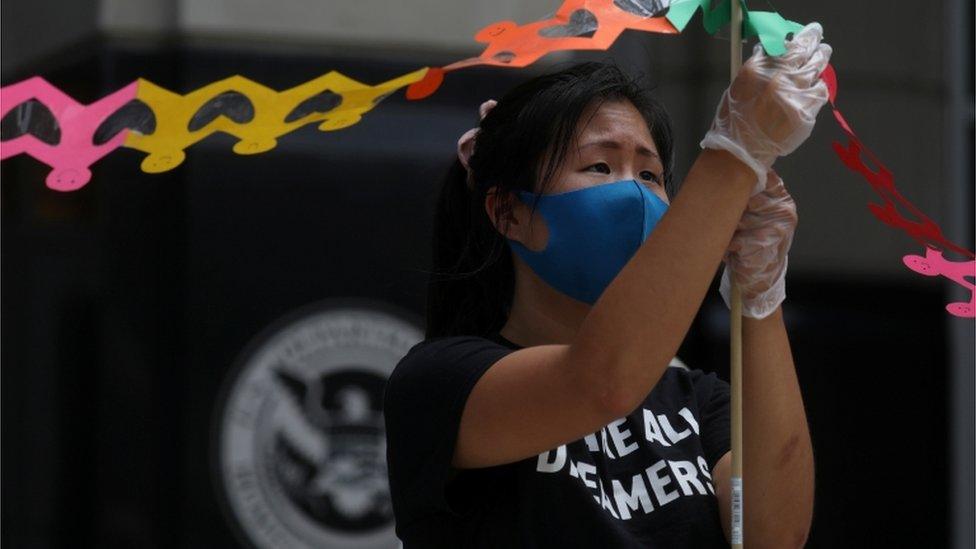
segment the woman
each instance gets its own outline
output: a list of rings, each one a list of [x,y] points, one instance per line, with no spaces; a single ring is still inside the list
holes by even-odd
[[[798,547],[804,544],[812,515],[813,467],[809,434],[781,312],[786,258],[796,221],[794,205],[770,166],[805,140],[828,93],[819,76],[831,55],[819,25],[813,23],[796,34],[784,56],[769,59],[758,46],[720,102],[713,124],[678,194],[671,189],[673,155],[670,122],[664,109],[612,66],[589,63],[525,82],[496,103],[484,103],[480,126],[459,140],[458,160],[446,180],[438,206],[426,340],[412,348],[390,376],[385,399],[390,483],[398,535],[407,547],[722,547],[728,544],[730,497],[729,387],[721,379],[682,366],[674,357],[722,259],[727,263],[721,291],[728,302],[728,279],[735,276],[744,297],[745,534],[749,547]]]

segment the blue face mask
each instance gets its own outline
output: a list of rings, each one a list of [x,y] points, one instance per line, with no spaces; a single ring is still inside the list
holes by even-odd
[[[548,242],[543,250],[536,252],[509,238],[509,245],[537,275],[555,289],[578,300],[592,305],[647,238],[667,209],[667,204],[636,180],[623,180],[558,194],[538,196],[537,211],[544,217],[548,230]],[[523,202],[531,204],[536,195],[520,190],[519,195]]]

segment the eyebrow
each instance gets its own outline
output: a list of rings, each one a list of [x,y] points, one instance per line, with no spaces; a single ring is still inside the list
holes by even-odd
[[[610,149],[621,150],[624,148],[621,143],[612,139],[604,139],[602,140],[592,141],[581,146],[579,150],[592,146],[597,146]],[[653,151],[639,144],[636,149],[636,153],[646,156],[652,157],[660,160],[659,155]]]

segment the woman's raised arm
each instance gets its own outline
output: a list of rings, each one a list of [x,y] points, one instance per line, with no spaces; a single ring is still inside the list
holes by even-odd
[[[453,462],[456,467],[483,467],[521,460],[590,434],[636,408],[654,387],[680,345],[706,293],[751,194],[762,188],[766,172],[776,157],[793,151],[810,133],[817,113],[826,101],[826,88],[817,80],[831,53],[828,46],[820,44],[820,25],[812,24],[803,30],[805,40],[793,40],[782,58],[768,58],[757,48],[724,95],[701,151],[665,216],[592,307],[570,345],[548,345],[526,348],[505,356],[487,370],[472,389],[463,412]]]

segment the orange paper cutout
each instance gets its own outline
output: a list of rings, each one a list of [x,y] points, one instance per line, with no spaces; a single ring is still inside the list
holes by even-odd
[[[615,5],[614,0],[566,0],[553,17],[521,26],[511,21],[499,21],[485,27],[475,35],[475,40],[489,45],[479,56],[459,61],[443,67],[441,71],[432,69],[423,80],[408,87],[407,98],[416,100],[429,96],[438,88],[446,72],[479,65],[511,67],[526,67],[551,52],[570,50],[607,50],[624,31],[629,29],[676,35],[679,31],[664,17],[647,17],[626,11]]]

